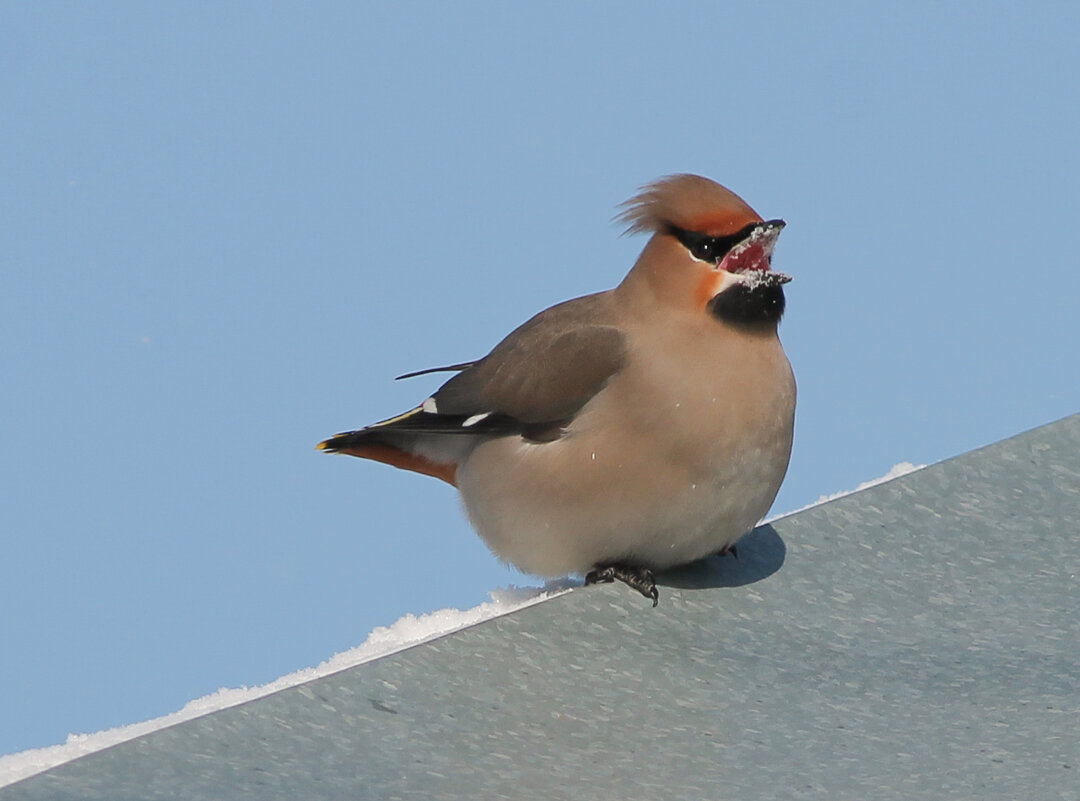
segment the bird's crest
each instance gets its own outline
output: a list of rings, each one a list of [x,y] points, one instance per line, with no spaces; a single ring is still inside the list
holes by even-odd
[[[665,177],[642,187],[638,194],[619,206],[622,210],[614,220],[626,225],[626,234],[662,232],[674,227],[715,236],[732,235],[749,224],[763,219],[745,201],[723,186],[703,177],[690,174],[678,174]]]

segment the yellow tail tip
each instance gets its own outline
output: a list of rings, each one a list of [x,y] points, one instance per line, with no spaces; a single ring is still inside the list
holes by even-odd
[[[329,447],[329,440],[325,440],[318,443],[315,447],[316,450],[327,450]]]

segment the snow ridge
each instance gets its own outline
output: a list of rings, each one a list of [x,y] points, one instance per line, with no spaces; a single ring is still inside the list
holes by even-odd
[[[90,734],[70,734],[64,744],[25,751],[0,757],[0,788],[67,762],[143,735],[324,677],[538,603],[563,594],[582,582],[569,579],[547,582],[543,587],[506,587],[490,592],[492,600],[467,610],[445,609],[422,615],[408,614],[389,626],[375,628],[361,645],[335,655],[315,667],[303,669],[261,686],[220,689],[216,692],[190,702],[176,712],[146,721]],[[900,477],[923,467],[909,462],[901,462],[893,466],[884,476],[862,483],[853,490],[821,496],[816,502],[787,513],[769,518],[762,522],[769,522]]]
[[[926,465],[917,465],[910,462],[901,462],[896,464],[883,476],[860,483],[855,489],[820,496],[817,501],[797,509],[767,518],[761,522],[767,523],[796,514],[803,511],[892,480],[924,468]]]
[[[25,751],[0,757],[0,788],[67,762],[143,735],[324,677],[538,603],[565,593],[581,582],[562,580],[549,582],[542,587],[506,587],[490,592],[492,600],[467,610],[445,609],[418,616],[410,613],[389,626],[375,628],[361,645],[335,655],[315,667],[303,669],[261,686],[223,689],[188,703],[178,711],[160,717],[91,734],[70,734],[64,744]]]

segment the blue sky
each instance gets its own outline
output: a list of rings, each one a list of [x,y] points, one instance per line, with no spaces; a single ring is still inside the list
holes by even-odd
[[[643,246],[609,221],[638,185],[669,172],[696,171],[729,185],[765,216],[788,220],[774,263],[793,277],[782,335],[801,387],[794,458],[773,512],[790,510],[884,473],[897,461],[934,462],[1080,410],[1077,226],[1080,128],[1080,6],[990,3],[644,4],[30,3],[0,8],[0,376],[0,649],[0,754],[163,714],[220,687],[258,684],[325,659],[406,613],[475,605],[497,586],[534,581],[499,564],[469,529],[452,489],[434,480],[312,450],[319,438],[403,411],[437,387],[439,376],[392,382],[397,373],[481,356],[515,325],[551,303],[617,284]]]

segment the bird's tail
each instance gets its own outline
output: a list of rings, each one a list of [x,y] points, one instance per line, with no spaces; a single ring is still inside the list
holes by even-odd
[[[440,479],[456,487],[456,464],[437,462],[423,455],[411,452],[403,447],[403,442],[376,426],[337,434],[319,443],[315,448],[330,453],[339,453],[380,462]]]
[[[315,448],[332,453],[345,453],[378,444],[384,444],[378,430],[366,429],[339,433],[317,444]]]

